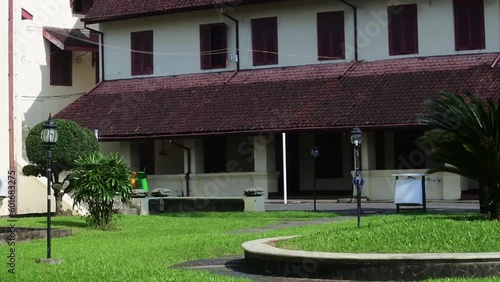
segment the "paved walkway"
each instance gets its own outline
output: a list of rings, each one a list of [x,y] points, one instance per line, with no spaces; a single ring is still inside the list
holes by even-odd
[[[244,261],[244,255],[237,255],[225,257],[184,262],[173,267],[178,268],[202,271],[208,271],[220,275],[242,278],[246,278],[258,282],[294,282],[309,281],[314,282],[335,281],[337,280],[315,279],[287,278],[267,276],[262,273],[258,273],[247,268]],[[326,223],[351,219],[355,218],[356,212],[356,203],[336,203],[333,201],[321,200],[316,203],[317,210],[321,212],[332,212],[341,214],[343,216],[332,218],[325,218],[303,221],[286,221],[270,226],[251,229],[237,230],[230,232],[238,234],[247,233],[265,232],[277,229]],[[426,204],[428,212],[479,212],[479,205],[478,201],[430,201]],[[266,211],[305,210],[303,211],[313,210],[313,200],[290,200],[286,206],[280,201],[268,201],[266,204]],[[395,206],[393,203],[381,202],[362,202],[362,210],[364,215],[376,214],[395,213]]]

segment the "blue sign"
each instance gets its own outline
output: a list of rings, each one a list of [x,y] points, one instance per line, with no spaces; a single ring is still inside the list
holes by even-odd
[[[356,185],[359,180],[359,190],[361,190],[363,185],[364,185],[364,179],[363,179],[361,174],[354,176],[352,183],[356,186]]]

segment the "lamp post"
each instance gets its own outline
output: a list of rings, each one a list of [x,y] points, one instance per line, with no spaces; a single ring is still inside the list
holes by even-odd
[[[316,206],[316,162],[317,158],[319,155],[319,149],[317,146],[313,146],[311,151],[311,155],[314,159],[313,174],[314,183],[313,184],[313,189],[314,207],[314,211],[317,211]]]
[[[351,130],[351,142],[354,147],[355,171],[355,175],[353,181],[356,187],[357,195],[357,221],[358,229],[360,226],[361,203],[361,186],[362,184],[360,160],[360,150],[362,139],[362,134],[361,130],[357,127],[356,127]]]
[[[51,259],[51,187],[52,171],[51,167],[52,157],[52,150],[56,143],[58,138],[57,125],[52,119],[50,113],[48,120],[43,124],[43,128],[41,132],[41,139],[46,147],[47,151],[47,214],[47,259]]]

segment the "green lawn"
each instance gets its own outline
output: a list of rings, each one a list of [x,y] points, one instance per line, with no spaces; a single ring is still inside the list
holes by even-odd
[[[338,222],[316,226],[297,227],[272,231],[264,233],[234,234],[227,231],[266,226],[285,220],[303,220],[321,217],[332,217],[336,215],[329,213],[297,212],[268,212],[264,213],[196,213],[174,214],[166,216],[126,216],[118,222],[120,229],[116,231],[100,231],[87,228],[84,220],[77,217],[53,217],[53,228],[72,228],[74,236],[64,238],[54,238],[52,242],[52,257],[64,259],[62,265],[46,265],[35,263],[36,259],[46,257],[46,239],[16,244],[16,275],[8,274],[7,258],[9,251],[7,245],[0,245],[0,257],[4,257],[5,263],[0,263],[0,281],[24,281],[28,282],[49,281],[121,281],[248,281],[250,280],[215,275],[207,272],[172,269],[168,267],[185,261],[229,255],[242,254],[241,244],[246,241],[261,238],[291,235],[304,235],[302,241],[310,241],[311,246],[323,246],[327,243],[316,245],[313,241],[323,242],[335,242],[348,245],[352,252],[354,247],[367,248],[362,251],[374,250],[370,245],[378,245],[387,244],[393,248],[409,243],[411,247],[423,246],[426,240],[443,241],[445,245],[471,248],[480,244],[499,250],[499,244],[494,241],[499,230],[496,223],[484,221],[474,221],[478,216],[431,215],[411,216],[376,216],[362,219],[362,228],[358,231],[355,221]],[[45,218],[24,218],[17,221],[15,226],[45,227]],[[0,226],[7,225],[6,219],[0,219]],[[476,281],[500,281],[489,278]],[[438,281],[465,281],[456,279],[447,279]]]
[[[311,227],[309,232],[304,236],[283,242],[278,245],[283,248],[313,251],[363,253],[412,253],[475,252],[500,252],[500,241],[497,236],[500,232],[500,223],[485,220],[481,215],[470,215],[446,214],[434,215],[430,214],[412,215],[400,215],[387,215],[362,218],[361,229],[351,222],[339,222],[334,225],[324,225]]]
[[[270,233],[231,234],[226,231],[264,226],[285,220],[302,220],[320,217],[334,217],[332,213],[290,212],[268,212],[264,213],[204,213],[178,214],[167,216],[125,216],[119,221],[120,231],[101,231],[88,229],[84,220],[78,217],[53,217],[53,228],[71,228],[74,236],[63,238],[53,238],[52,243],[52,257],[64,259],[62,265],[46,265],[35,263],[36,259],[46,257],[46,239],[16,244],[15,248],[16,260],[16,275],[8,274],[8,258],[10,246],[0,245],[0,257],[4,258],[4,263],[0,263],[0,281],[25,281],[29,282],[48,281],[173,281],[246,281],[248,280],[219,276],[204,272],[168,269],[170,266],[186,261],[227,255],[242,254],[241,244],[249,240],[268,237]],[[45,218],[24,218],[17,221],[15,226],[46,227]],[[8,226],[6,219],[0,219],[0,226]],[[281,230],[279,234],[296,234],[297,230],[291,233]]]

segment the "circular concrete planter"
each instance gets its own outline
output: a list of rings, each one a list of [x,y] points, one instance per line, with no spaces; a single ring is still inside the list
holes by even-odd
[[[344,280],[383,281],[395,280],[400,281],[413,281],[434,278],[457,277],[477,277],[500,276],[500,253],[430,253],[408,254],[348,253],[334,253],[301,251],[280,249],[273,246],[276,242],[293,238],[298,236],[288,236],[263,239],[246,242],[242,245],[245,253],[245,261],[249,267],[259,271],[263,271],[272,275],[288,277],[317,278]]]

